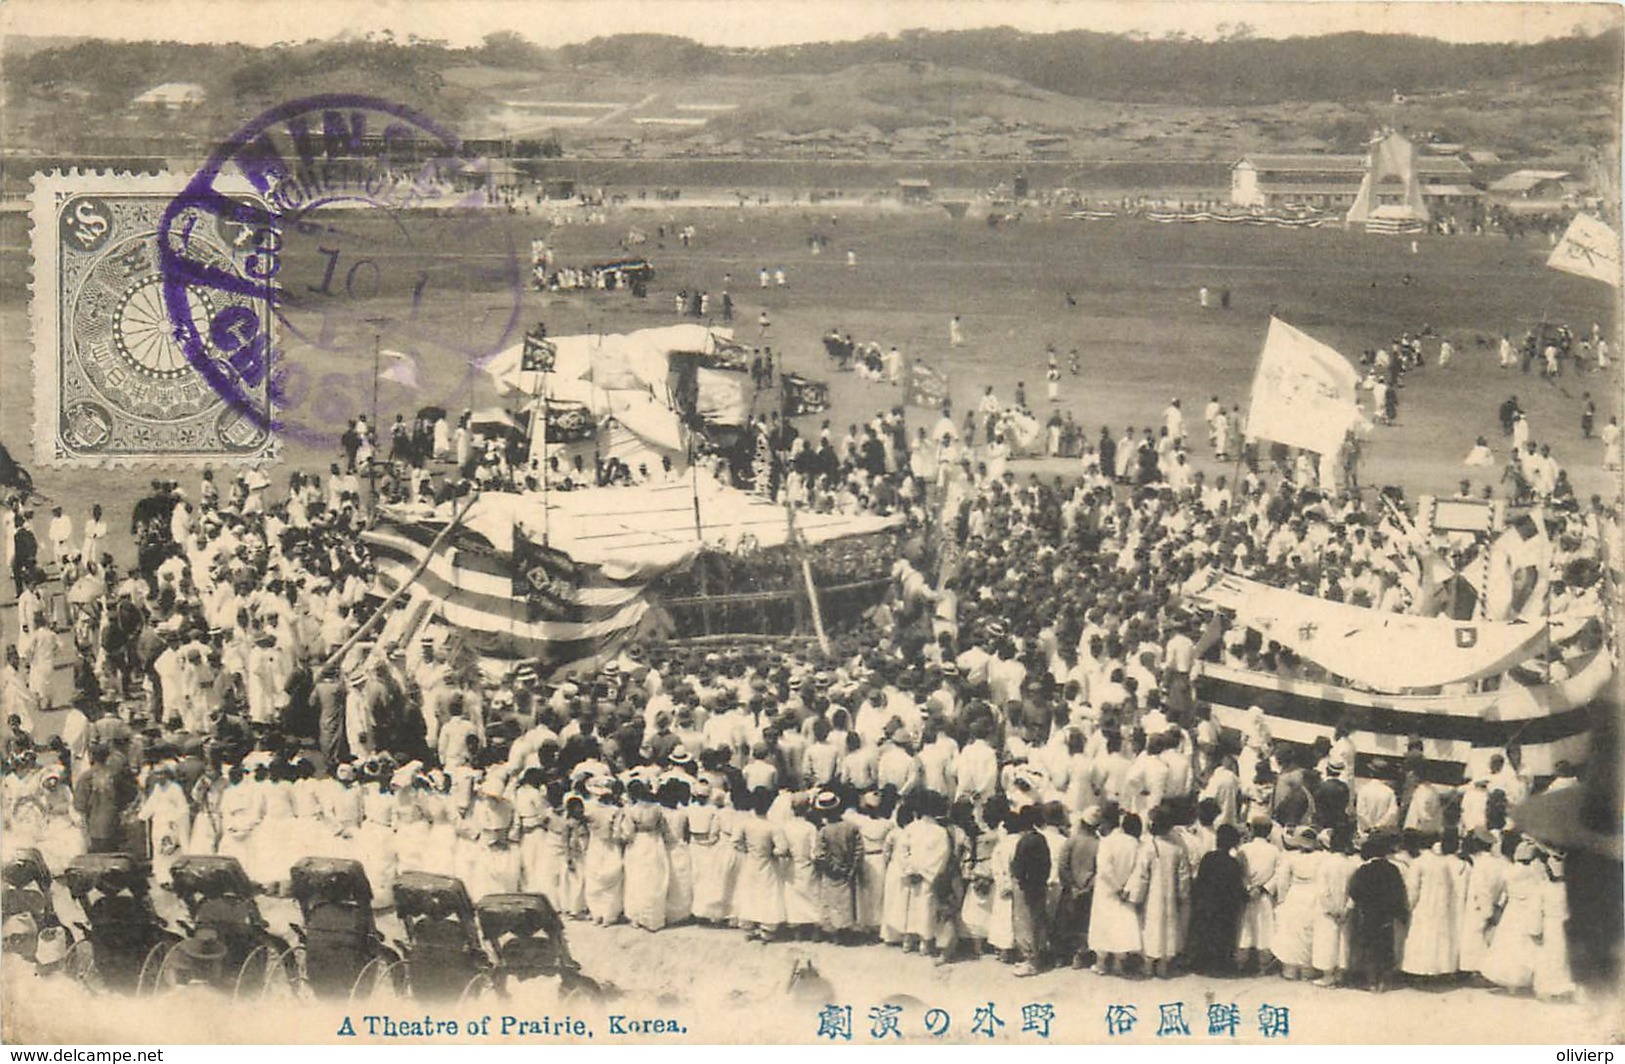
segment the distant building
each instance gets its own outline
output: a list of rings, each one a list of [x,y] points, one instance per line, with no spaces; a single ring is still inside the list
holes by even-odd
[[[1353,208],[1372,164],[1372,155],[1308,154],[1248,154],[1232,167],[1231,202],[1237,206],[1268,208],[1303,206],[1332,210]],[[1414,159],[1414,174],[1423,202],[1460,194],[1472,177],[1472,169],[1458,158],[1449,156],[1416,155],[1414,148],[1404,149],[1394,148]]]
[[[1498,199],[1512,201],[1561,202],[1575,190],[1572,186],[1573,174],[1567,171],[1523,169],[1513,172],[1491,183],[1487,189]]]
[[[163,84],[150,88],[133,99],[133,106],[162,110],[197,107],[206,101],[206,92],[200,84],[175,82]]]
[[[927,204],[931,202],[932,196],[931,181],[921,178],[903,178],[897,180],[900,201],[904,204]]]

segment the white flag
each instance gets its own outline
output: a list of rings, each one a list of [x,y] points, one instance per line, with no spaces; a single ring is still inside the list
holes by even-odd
[[[379,375],[381,380],[393,381],[413,390],[420,389],[420,384],[416,359],[411,354],[386,349],[379,352],[382,356],[390,360],[390,364],[383,368]]]
[[[1271,440],[1323,454],[1336,454],[1344,442],[1346,433],[1358,418],[1357,396],[1358,376],[1353,367],[1335,350],[1278,319],[1272,319],[1253,384],[1246,430],[1248,436]]]
[[[1605,282],[1617,288],[1621,287],[1622,282],[1620,237],[1607,224],[1589,215],[1581,214],[1576,216],[1561,240],[1549,256],[1547,265],[1552,268]]]

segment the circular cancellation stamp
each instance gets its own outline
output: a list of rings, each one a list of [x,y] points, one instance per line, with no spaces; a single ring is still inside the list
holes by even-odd
[[[267,111],[225,140],[169,203],[157,224],[161,306],[183,358],[222,402],[248,423],[284,441],[319,447],[334,444],[357,414],[371,414],[380,389],[387,392],[386,410],[439,405],[467,394],[481,361],[517,336],[524,279],[519,255],[499,211],[490,209],[489,168],[448,131],[411,108],[367,96],[327,95],[292,101]],[[229,265],[212,253],[214,234],[229,233],[235,257]]]
[[[210,388],[177,340],[166,312],[157,238],[159,222],[179,183],[158,176],[69,171],[36,175],[31,196],[36,459],[54,465],[128,465],[261,460],[274,454],[275,439]],[[263,301],[250,292],[198,289],[190,294],[199,319],[264,313]],[[195,254],[221,270],[234,269],[229,233],[216,228],[196,233]],[[223,355],[217,347],[206,347],[202,355],[212,362]],[[263,382],[255,394],[263,401]]]

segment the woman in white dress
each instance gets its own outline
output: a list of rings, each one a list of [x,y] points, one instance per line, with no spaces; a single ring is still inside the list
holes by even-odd
[[[155,765],[150,774],[150,790],[140,806],[138,817],[147,823],[152,853],[152,872],[154,883],[168,883],[170,870],[176,857],[189,851],[190,812],[186,796],[176,781],[173,764],[165,762]]]
[[[1541,908],[1541,933],[1533,979],[1533,991],[1542,1000],[1562,999],[1573,995],[1576,990],[1569,963],[1568,932],[1569,908],[1563,858],[1556,854],[1549,854],[1545,863],[1546,876],[1540,886]]]
[[[1120,972],[1124,959],[1140,952],[1142,944],[1138,910],[1145,891],[1145,881],[1136,874],[1142,867],[1138,859],[1141,824],[1137,815],[1125,814],[1119,826],[1103,820],[1103,834],[1096,858],[1096,872],[1089,927],[1089,948],[1097,954],[1094,971],[1105,975],[1116,967]]]
[[[1005,964],[1016,962],[1015,941],[1014,892],[1017,888],[1013,876],[1013,862],[1020,839],[1021,823],[1016,811],[1006,807],[998,840],[992,850],[988,864],[988,870],[992,878],[991,897],[986,928],[986,942]]]
[[[440,417],[434,422],[432,452],[434,458],[441,459],[448,457],[451,452],[451,436],[449,422],[445,417]]]
[[[750,792],[745,801],[751,813],[739,822],[734,847],[739,855],[738,875],[735,892],[734,915],[752,939],[771,940],[785,921],[784,888],[780,860],[788,854],[788,843],[782,828],[768,819],[767,814],[774,801],[774,791],[764,787]]]
[[[309,840],[301,836],[301,825],[297,818],[297,793],[293,767],[290,763],[278,760],[269,767],[262,785],[265,802],[265,817],[257,831],[253,851],[256,864],[250,875],[270,892],[277,892],[280,884],[289,879],[291,866],[301,857],[306,855]]]
[[[1460,935],[1459,969],[1464,972],[1481,973],[1496,927],[1510,862],[1500,849],[1470,834],[1464,841],[1464,848],[1470,857]]]
[[[994,795],[985,800],[977,821],[981,829],[968,842],[964,875],[965,893],[959,914],[960,933],[970,944],[971,957],[979,954],[988,937],[995,891],[992,858],[1003,836],[1002,821],[1008,808],[1002,795]]]
[[[690,785],[687,777],[673,774],[661,783],[657,795],[667,827],[666,837],[670,875],[666,900],[666,921],[670,926],[685,923],[693,916],[694,884],[690,842]]]
[[[519,839],[518,846],[520,862],[520,889],[525,892],[545,894],[557,907],[557,865],[547,860],[545,845],[549,833],[543,823],[549,810],[547,793],[544,788],[545,774],[538,768],[528,768],[521,774],[513,794],[514,820]],[[551,872],[552,882],[547,881]]]
[[[81,818],[74,806],[72,790],[59,766],[53,765],[39,773],[35,803],[39,818],[37,845],[54,875],[61,875],[73,858],[85,852],[86,844]]]
[[[812,796],[810,791],[795,795],[792,805],[793,813],[782,821],[787,850],[784,865],[785,922],[794,934],[807,935],[819,925],[821,913],[818,891],[818,878],[813,860],[818,828],[808,817]]]
[[[392,819],[397,867],[399,871],[426,871],[425,864],[428,848],[431,821],[426,799],[427,793],[426,782],[421,774],[422,764],[418,761],[412,761],[397,770],[392,780],[392,787],[396,801]]]
[[[394,814],[397,800],[390,785],[392,770],[387,764],[370,761],[363,766],[361,788],[362,819],[356,839],[356,856],[363,864],[372,889],[374,908],[390,908],[393,904],[393,883],[397,869],[393,825]]]
[[[1482,975],[1504,989],[1516,992],[1532,989],[1543,926],[1543,894],[1547,876],[1543,866],[1538,864],[1536,846],[1526,839],[1517,843],[1513,865],[1508,871],[1501,895],[1502,911],[1482,967]]]
[[[632,779],[628,785],[629,806],[626,812],[625,824],[629,839],[624,856],[625,875],[624,894],[626,914],[631,923],[648,931],[659,931],[666,925],[667,901],[671,876],[667,822],[662,808],[655,802],[653,791],[647,780],[641,777]]]
[[[589,835],[583,870],[587,906],[596,924],[608,925],[620,922],[624,914],[624,849],[626,838],[623,812],[610,779],[599,778],[588,783],[588,793],[593,800],[586,805],[585,817]]]
[[[452,781],[449,775],[438,769],[430,772],[427,777],[427,784],[419,796],[419,804],[425,814],[428,825],[423,849],[419,856],[422,871],[444,875],[455,875],[455,859],[458,847],[456,828],[458,813],[451,791]]]
[[[1405,879],[1411,912],[1403,948],[1401,970],[1413,976],[1436,977],[1453,976],[1458,969],[1460,920],[1458,872],[1452,838],[1449,854],[1436,847],[1421,851],[1405,870]]]
[[[252,878],[253,873],[248,870],[254,867],[253,847],[254,833],[264,816],[265,804],[264,797],[257,784],[249,777],[246,769],[241,764],[230,766],[227,771],[227,784],[220,798],[221,832],[217,852],[223,856],[235,857]]]
[[[1275,911],[1271,950],[1282,965],[1282,976],[1290,981],[1312,975],[1314,920],[1321,900],[1317,884],[1320,866],[1326,856],[1317,850],[1318,843],[1312,827],[1298,827],[1288,834],[1284,842],[1286,850],[1277,864],[1270,890],[1278,900]]]
[[[23,848],[38,847],[45,824],[45,812],[40,800],[39,791],[43,774],[36,764],[36,756],[32,748],[17,752],[13,765],[0,778],[0,824],[5,828],[0,834],[0,852],[7,860]],[[62,786],[60,773],[56,785]]]
[[[863,794],[857,810],[851,814],[859,830],[862,855],[857,874],[856,913],[857,928],[872,938],[878,937],[881,928],[886,870],[887,838],[895,829],[879,795],[873,791]]]
[[[517,841],[513,802],[510,798],[505,772],[498,765],[488,767],[475,797],[474,820],[478,831],[472,877],[464,882],[474,900],[494,893],[514,893],[520,888],[521,862]]]
[[[694,791],[693,801],[686,810],[690,861],[692,869],[692,915],[702,924],[719,925],[727,921],[728,915],[726,886],[727,858],[733,853],[731,843],[726,848],[722,844],[724,811],[720,805],[724,792],[711,790],[708,783],[701,781]]]
[[[884,846],[885,868],[882,892],[880,939],[888,945],[901,945],[905,932],[908,897],[903,883],[909,862],[907,830],[917,814],[911,805],[905,803],[896,810],[894,828],[887,835]]]
[[[986,454],[986,463],[989,478],[996,481],[1001,480],[1008,468],[1008,461],[1011,453],[1011,449],[1004,434],[1000,431],[988,446]]]
[[[1352,831],[1341,828],[1338,832],[1323,831],[1319,840],[1325,848],[1315,871],[1316,910],[1312,922],[1311,966],[1321,973],[1317,985],[1331,987],[1339,984],[1348,965],[1349,945],[1346,926],[1349,880],[1361,863],[1353,854]]]

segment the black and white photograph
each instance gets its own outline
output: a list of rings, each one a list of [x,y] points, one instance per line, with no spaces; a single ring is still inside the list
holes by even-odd
[[[626,0],[8,0],[0,24],[0,1040],[12,1046],[461,1047],[482,1051],[632,1046],[1570,1046],[1568,1061],[1625,1040],[1619,646],[1625,550],[1620,191],[1625,8],[1616,3],[1033,0]]]

